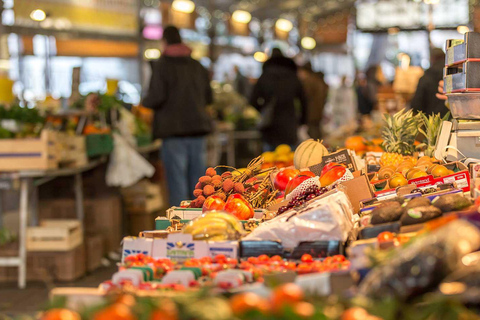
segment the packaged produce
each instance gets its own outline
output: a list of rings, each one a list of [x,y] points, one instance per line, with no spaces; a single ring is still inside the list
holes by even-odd
[[[224,241],[225,240],[237,240],[244,234],[244,230],[240,221],[234,216],[228,213],[224,212],[211,211],[203,214],[202,215],[186,224],[183,229],[183,233],[191,234],[194,240]]]
[[[428,291],[436,286],[449,274],[455,270],[464,255],[480,248],[480,233],[478,229],[466,221],[456,220],[438,229],[407,246],[399,249],[383,264],[373,269],[359,286],[359,293],[372,298],[379,298],[392,297],[404,301]]]

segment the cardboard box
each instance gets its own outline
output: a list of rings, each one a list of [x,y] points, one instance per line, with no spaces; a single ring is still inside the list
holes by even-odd
[[[127,219],[127,231],[129,235],[138,235],[140,232],[150,230],[155,230],[155,222],[156,214],[128,214]]]
[[[131,214],[150,214],[154,212],[160,211],[165,205],[160,186],[160,184],[153,184],[147,180],[143,180],[131,187],[122,189],[121,192],[125,205],[127,212]]]
[[[92,272],[99,268],[102,263],[102,259],[106,253],[105,249],[103,236],[100,234],[87,234],[85,237],[86,264],[86,272]]]
[[[358,213],[360,209],[360,201],[363,200],[372,198],[374,195],[373,191],[366,175],[361,175],[351,180],[350,180],[339,183],[345,187],[345,192],[349,199],[354,209],[355,213]]]

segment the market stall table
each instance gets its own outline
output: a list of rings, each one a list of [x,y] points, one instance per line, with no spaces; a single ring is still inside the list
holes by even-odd
[[[19,226],[19,252],[17,257],[0,257],[0,266],[7,267],[12,267],[16,266],[19,268],[18,279],[18,284],[20,288],[25,288],[26,284],[26,235],[28,219],[29,199],[30,192],[34,192],[37,187],[58,177],[74,176],[74,185],[76,209],[77,218],[83,223],[84,218],[83,201],[83,188],[82,173],[90,170],[105,162],[107,158],[101,158],[90,162],[84,166],[76,168],[67,168],[48,170],[34,170],[0,173],[0,190],[12,189],[15,181],[20,181]],[[32,218],[31,224],[37,224],[36,212]]]

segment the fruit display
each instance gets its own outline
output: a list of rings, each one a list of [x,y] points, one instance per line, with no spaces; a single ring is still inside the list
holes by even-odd
[[[449,112],[442,118],[440,114],[424,115],[426,114],[421,113],[423,124],[423,128],[419,128],[419,132],[423,134],[425,138],[425,142],[417,147],[423,150],[426,156],[432,157],[435,149],[435,146],[442,122],[448,120],[450,116]]]
[[[25,138],[38,137],[45,124],[45,117],[41,116],[37,108],[33,109],[19,106],[20,105],[14,105],[8,108],[4,106],[0,105],[0,120],[6,120],[2,125],[2,121],[0,121],[0,139]]]
[[[200,177],[193,193],[196,199],[191,202],[189,208],[203,208],[208,211],[210,204],[204,205],[207,198],[214,196],[217,201],[217,207],[220,200],[224,202],[228,202],[232,195],[241,195],[243,199],[247,201],[252,208],[264,208],[275,199],[277,193],[274,189],[269,174],[274,168],[261,169],[264,162],[263,157],[259,157],[252,160],[245,170],[240,170],[226,171],[222,173],[216,171],[224,167],[223,165],[216,168],[211,167],[207,169],[204,176]],[[210,199],[209,203],[213,203]]]
[[[295,178],[300,172],[298,170],[290,168],[285,168],[283,169],[282,169],[276,174],[274,182],[275,189],[279,190],[280,191],[285,191],[289,182]]]
[[[280,207],[277,212],[277,215],[283,214],[285,212],[291,209],[299,207],[303,205],[307,202],[316,198],[322,195],[328,191],[326,188],[313,185],[309,187],[302,192],[297,196],[291,199],[287,205],[285,206]]]
[[[328,151],[322,143],[323,142],[316,140],[310,139],[303,142],[296,148],[294,156],[294,164],[295,168],[299,170],[301,169],[305,169],[313,165],[321,163],[323,156],[329,155]]]
[[[203,214],[185,225],[182,231],[185,233],[191,234],[194,240],[224,241],[227,240],[238,240],[244,232],[243,226],[235,216],[235,215],[224,212],[211,211]]]
[[[264,162],[262,166],[263,169],[272,167],[281,168],[288,167],[293,165],[293,161],[294,153],[289,145],[282,144],[276,147],[275,151],[271,152],[265,152],[261,155],[264,159]]]

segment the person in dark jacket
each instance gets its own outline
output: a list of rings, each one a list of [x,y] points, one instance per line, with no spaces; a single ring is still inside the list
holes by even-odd
[[[295,147],[297,143],[297,131],[300,124],[306,124],[307,120],[307,105],[301,82],[297,76],[297,66],[293,60],[283,56],[282,52],[278,48],[274,48],[270,59],[265,62],[263,66],[263,73],[254,87],[251,95],[250,104],[260,111],[262,118],[260,126],[265,151],[270,151],[280,144],[286,144]]]
[[[439,81],[443,79],[443,69],[445,66],[445,55],[441,49],[436,48],[431,51],[431,66],[420,79],[414,96],[411,102],[411,108],[416,111],[420,111],[430,116],[433,113],[440,113],[442,117],[448,112],[448,110],[443,100],[439,100],[436,95]]]
[[[147,95],[142,102],[144,106],[154,110],[153,137],[163,139],[161,155],[165,168],[168,187],[170,205],[178,206],[182,200],[190,199],[199,177],[205,175],[206,163],[206,135],[212,131],[212,122],[205,107],[213,101],[208,72],[199,62],[191,58],[191,49],[183,44],[178,28],[169,25],[164,31],[161,43],[162,49],[162,57],[153,63],[151,80]]]

